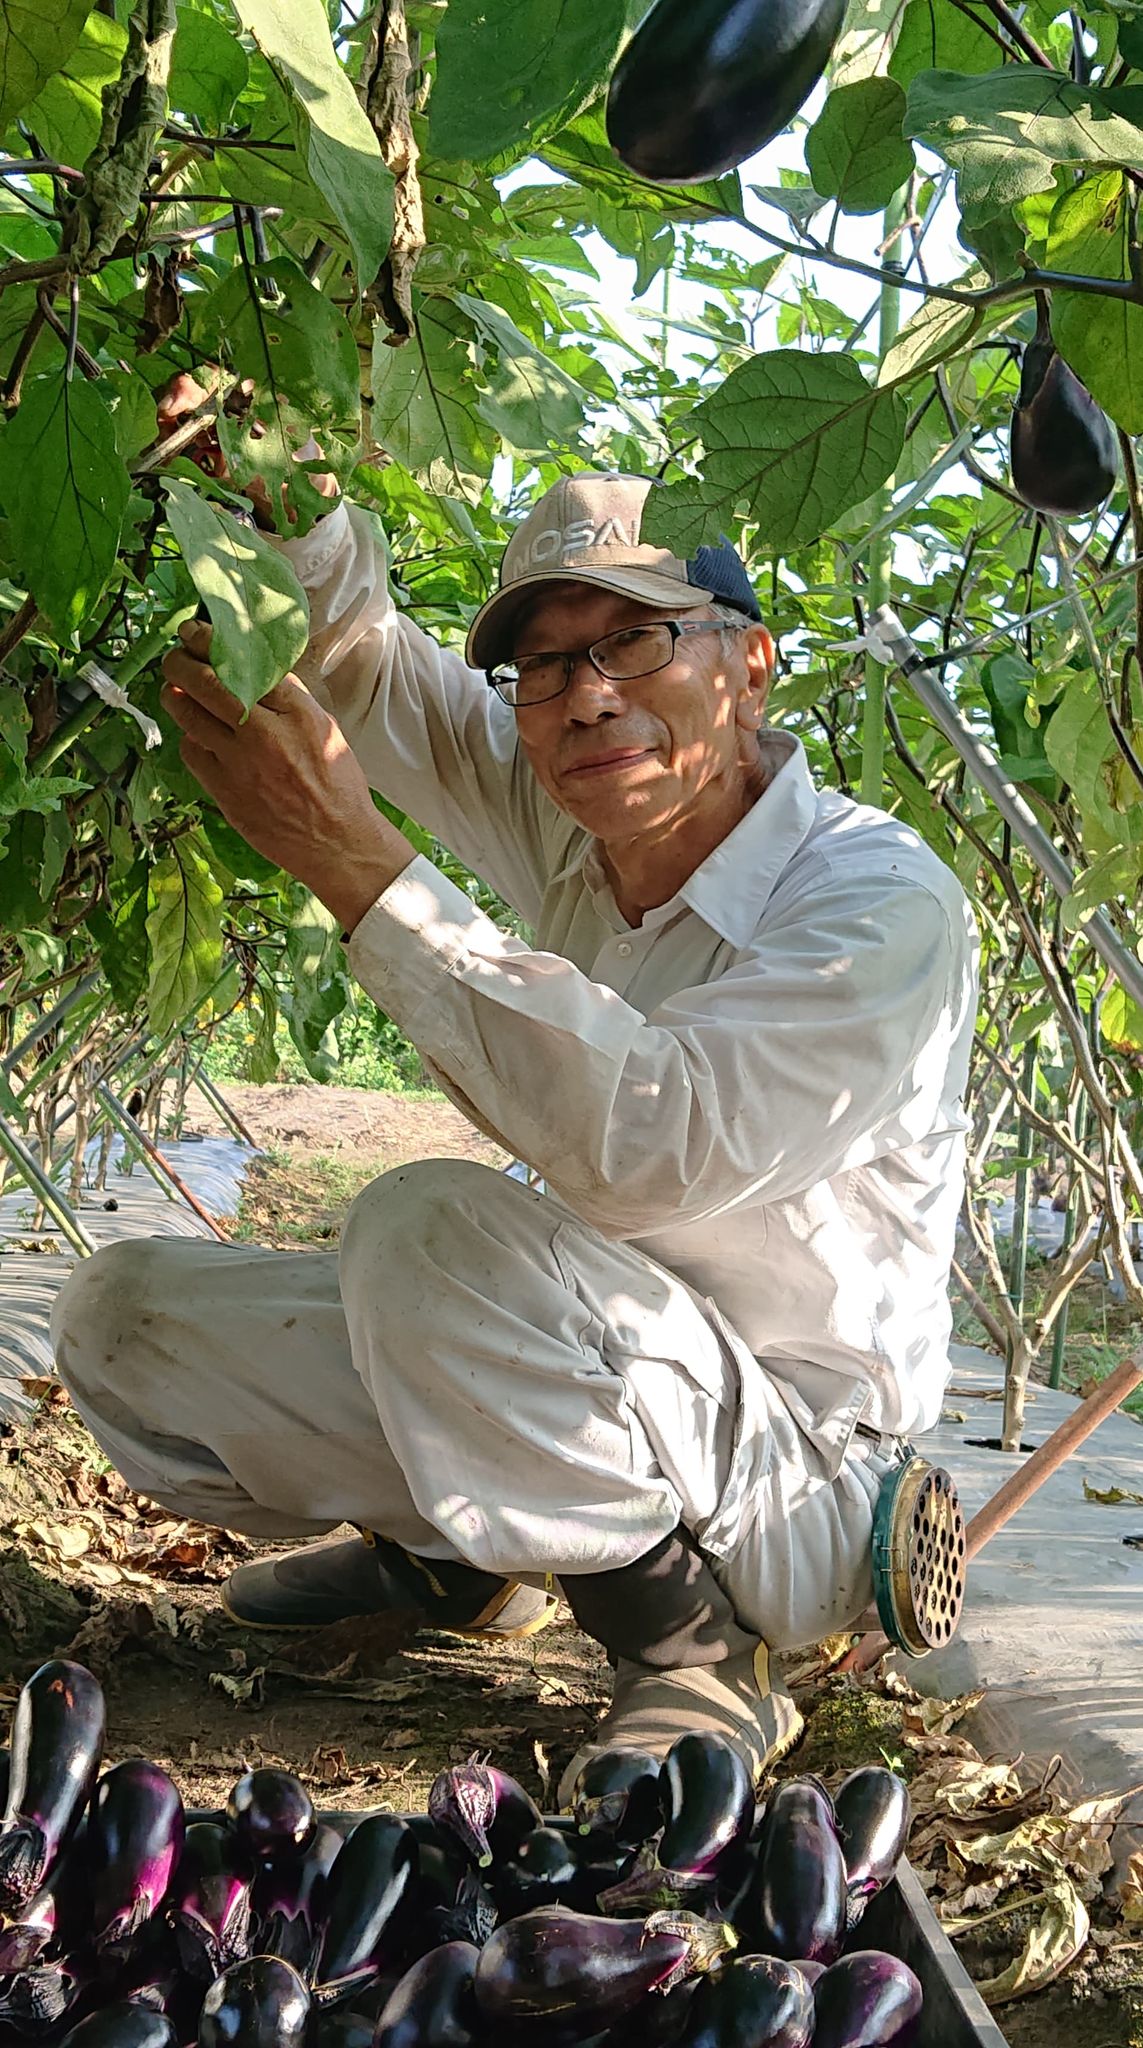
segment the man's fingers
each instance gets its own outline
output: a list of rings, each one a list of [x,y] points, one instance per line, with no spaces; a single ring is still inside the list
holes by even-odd
[[[161,702],[180,727],[185,736],[206,752],[217,757],[232,738],[233,728],[229,723],[215,716],[196,699],[177,686],[168,681],[161,690]]]
[[[210,712],[217,721],[233,730],[237,729],[243,719],[243,707],[230,691],[223,686],[212,669],[187,650],[173,649],[164,657],[161,665],[166,682]]]

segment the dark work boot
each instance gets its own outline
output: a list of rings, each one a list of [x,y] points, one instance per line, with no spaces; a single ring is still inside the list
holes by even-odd
[[[532,1635],[554,1618],[558,1603],[553,1595],[455,1561],[423,1560],[370,1531],[361,1536],[328,1544],[314,1544],[277,1558],[244,1565],[230,1575],[220,1592],[220,1602],[231,1619],[248,1628],[312,1630],[338,1622],[398,1610],[420,1614],[426,1625],[482,1640],[499,1641]]]
[[[578,1625],[606,1648],[616,1665],[612,1705],[591,1740],[573,1759],[560,1783],[560,1806],[569,1805],[578,1775],[592,1755],[622,1745],[663,1756],[682,1733],[697,1731],[721,1734],[738,1749],[757,1778],[793,1745],[802,1729],[802,1718],[789,1695],[771,1685],[770,1653],[765,1643],[737,1623],[730,1602],[686,1531],[680,1527],[634,1563],[611,1572],[563,1577],[560,1587]]]

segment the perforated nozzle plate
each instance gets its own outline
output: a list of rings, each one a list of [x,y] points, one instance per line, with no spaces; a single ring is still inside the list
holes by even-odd
[[[921,1656],[951,1640],[958,1624],[965,1597],[967,1557],[964,1519],[955,1486],[948,1472],[916,1456],[887,1476],[875,1513],[873,1555],[875,1595],[883,1629],[892,1642],[911,1656]]]

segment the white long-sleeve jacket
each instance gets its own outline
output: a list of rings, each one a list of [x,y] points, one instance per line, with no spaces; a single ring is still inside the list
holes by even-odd
[[[311,640],[297,672],[339,722],[371,783],[486,879],[534,931],[532,946],[504,933],[430,862],[419,856],[367,913],[348,942],[350,968],[476,1122],[543,1175],[547,1188],[605,1236],[629,1240],[713,1302],[781,1385],[796,1418],[836,1465],[857,1422],[908,1435],[935,1423],[948,1373],[948,1275],[963,1179],[964,1093],[976,1006],[976,925],[957,879],[907,826],[813,784],[801,744],[777,732],[762,737],[776,771],[757,804],[670,900],[632,929],[617,908],[590,837],[543,792],[516,743],[515,718],[480,675],[395,610],[385,562],[367,518],[342,504],[303,538],[283,544],[311,600]]]

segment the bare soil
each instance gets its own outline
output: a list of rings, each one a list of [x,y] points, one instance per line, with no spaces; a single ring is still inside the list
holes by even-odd
[[[31,1383],[39,1404],[28,1425],[0,1427],[0,1699],[14,1700],[19,1685],[47,1654],[73,1655],[97,1671],[108,1691],[109,1761],[143,1752],[171,1770],[193,1808],[217,1809],[241,1770],[266,1762],[296,1771],[326,1810],[423,1809],[433,1775],[478,1749],[518,1776],[542,1805],[552,1806],[560,1770],[598,1717],[610,1687],[603,1654],[565,1616],[529,1643],[489,1647],[415,1629],[408,1615],[295,1636],[268,1636],[232,1625],[217,1603],[217,1586],[232,1568],[266,1546],[173,1518],[129,1490],[104,1459],[56,1384]],[[229,1085],[223,1092],[264,1151],[251,1170],[234,1235],[264,1243],[329,1249],[353,1193],[373,1175],[422,1156],[459,1156],[502,1167],[506,1157],[442,1099],[333,1088]],[[952,1731],[967,1704],[922,1703],[901,1680],[850,1682],[831,1675],[830,1653],[790,1675],[808,1730],[785,1769],[833,1778],[863,1762],[890,1760],[912,1780],[916,1817],[913,1854],[935,1901],[955,1912],[967,1877],[957,1835],[997,1834],[1029,1814],[1055,1810],[1051,1787],[1012,1781],[998,1791],[971,1746]],[[1095,1935],[1081,1961],[1062,1982],[997,2014],[1015,2048],[1050,2048],[1082,2036],[1094,2048],[1143,2048],[1143,1941],[1091,1878],[1085,1879]],[[193,1098],[187,1129],[220,1130],[214,1111]],[[1012,1957],[1002,1944],[981,1961],[979,1975],[996,1974]]]

